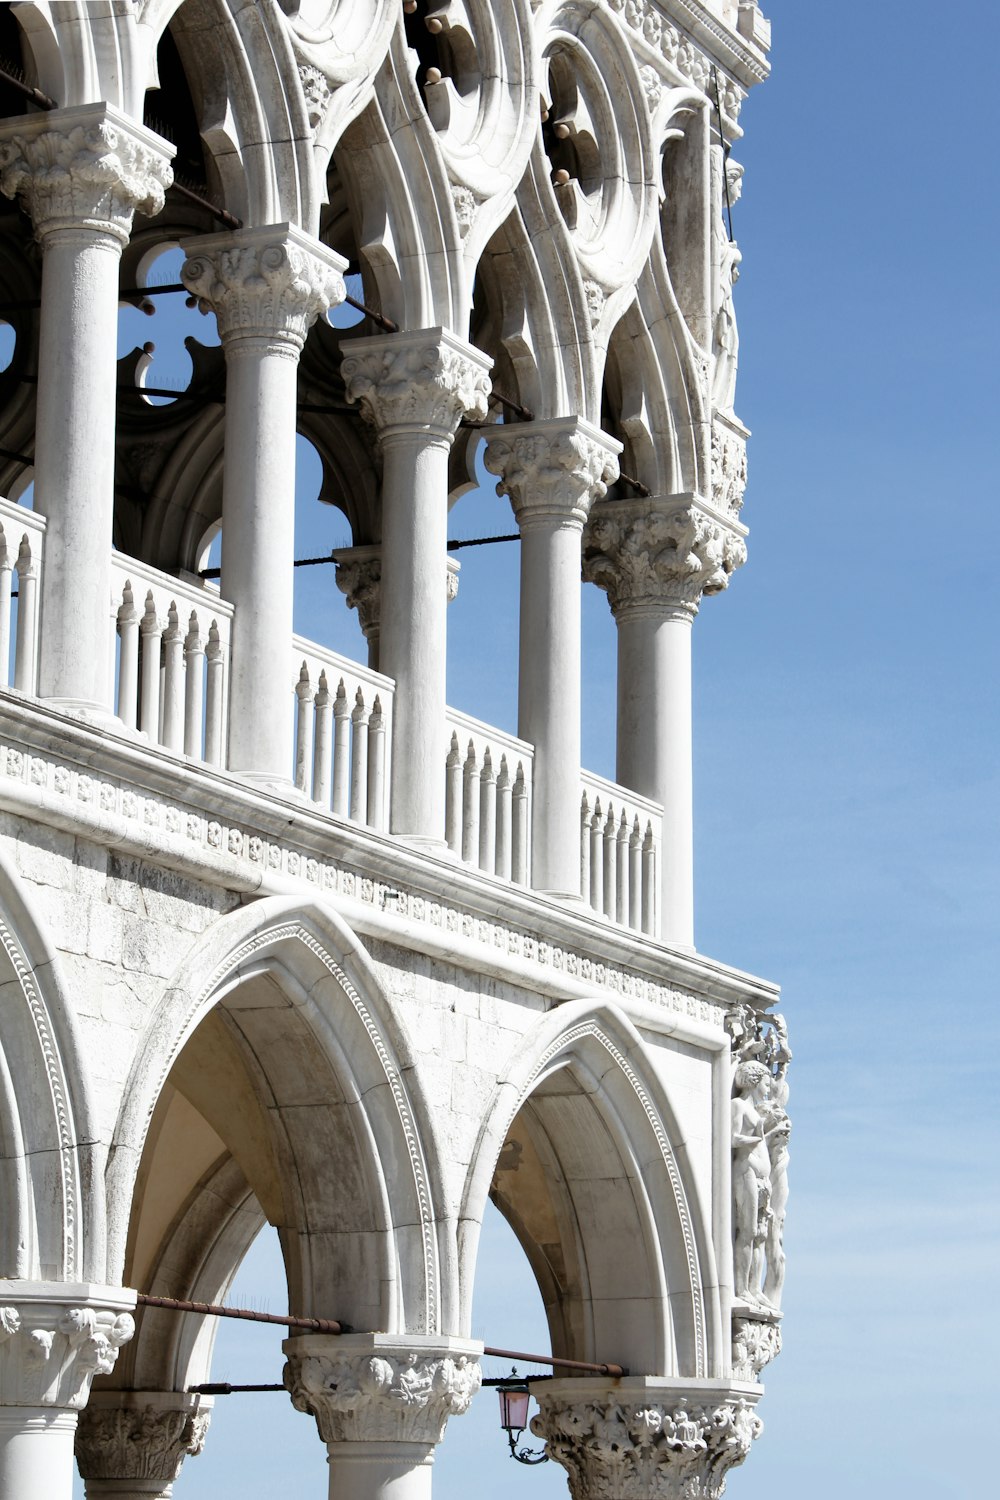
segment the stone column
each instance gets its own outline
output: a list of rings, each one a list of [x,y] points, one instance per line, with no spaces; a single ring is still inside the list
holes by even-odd
[[[152,216],[162,210],[174,147],[105,103],[68,108],[6,122],[0,128],[0,188],[9,196],[21,195],[43,249],[43,261],[35,447],[35,506],[48,520],[42,578],[38,694],[75,711],[110,713],[112,643],[109,624],[115,449],[119,265],[136,210]]]
[[[349,401],[359,401],[364,417],[375,426],[383,456],[379,670],[395,679],[390,829],[413,840],[444,849],[445,817],[446,596],[440,582],[447,572],[448,454],[462,416],[483,421],[488,409],[490,358],[440,328],[362,339],[345,344],[342,373]]]
[[[227,377],[221,578],[222,595],[234,605],[230,683],[228,768],[267,785],[289,786],[293,777],[294,668],[292,658],[297,364],[307,333],[316,317],[344,298],[344,259],[288,223],[243,230],[188,242],[182,279],[204,309],[215,311],[226,360]]]
[[[335,562],[337,587],[345,594],[348,607],[357,609],[360,626],[368,647],[368,665],[374,671],[380,671],[381,564],[381,547],[373,544],[335,550],[331,555]],[[458,595],[460,564],[456,558],[447,557],[446,600],[451,604]]]
[[[73,1446],[78,1412],[86,1405],[93,1377],[112,1372],[121,1346],[133,1336],[135,1295],[122,1289],[54,1282],[34,1282],[0,1279],[0,1500],[70,1500],[73,1482]]]
[[[591,1380],[555,1380],[531,1387],[540,1409],[531,1422],[532,1432],[545,1440],[548,1456],[567,1470],[572,1500],[716,1500],[724,1494],[727,1472],[743,1462],[763,1426],[754,1409],[761,1393],[760,1387],[704,1381],[683,1382],[636,1376],[607,1385]]]
[[[448,1416],[465,1413],[479,1388],[481,1344],[447,1338],[430,1341],[424,1336],[371,1334],[336,1337],[308,1336],[285,1340],[285,1382],[296,1408],[313,1416],[328,1451],[330,1500],[430,1500],[434,1448],[443,1438]]]
[[[661,803],[664,809],[661,860],[660,934],[665,942],[684,949],[694,946],[693,899],[693,800],[691,704],[691,627],[703,594],[724,590],[733,571],[746,559],[745,527],[693,494],[595,505],[584,541],[584,576],[606,590],[618,629],[617,780],[623,786]]]
[[[89,1500],[169,1500],[185,1457],[198,1455],[204,1447],[213,1399],[181,1392],[95,1391],[80,1418],[75,1441],[76,1458]]]
[[[486,467],[500,478],[499,491],[510,497],[521,536],[518,735],[534,745],[533,784],[532,885],[563,896],[580,897],[581,641],[581,537],[592,504],[604,496],[607,486],[617,478],[620,443],[578,417],[570,417],[496,428],[486,451]]]

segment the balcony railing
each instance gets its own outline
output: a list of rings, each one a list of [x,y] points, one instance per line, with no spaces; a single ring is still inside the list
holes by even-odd
[[[171,753],[226,769],[233,608],[213,587],[179,579],[119,552],[112,555],[111,643],[113,648],[113,704],[121,723]],[[289,713],[294,715],[293,763],[288,771],[298,791],[335,816],[385,833],[389,830],[394,681],[300,636],[294,636],[289,654]],[[533,745],[450,708],[442,748],[446,795],[445,839],[462,863],[525,887],[531,884]],[[581,773],[580,892],[594,911],[613,923],[652,935],[658,931],[658,862],[663,823],[661,806],[588,772]],[[37,692],[38,601],[45,518],[0,498],[0,687]]]
[[[45,521],[43,517],[5,499],[0,499],[0,687],[14,686],[18,690],[33,694],[37,687],[38,619],[38,584],[42,562]],[[15,573],[17,578],[16,594],[13,585]]]

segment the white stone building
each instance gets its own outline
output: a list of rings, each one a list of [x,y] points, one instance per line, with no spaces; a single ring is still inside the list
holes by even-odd
[[[163,1496],[204,1436],[215,1318],[148,1305],[137,1294],[219,1303],[263,1221],[279,1229],[292,1314],[349,1326],[341,1334],[290,1330],[285,1380],[295,1405],[316,1418],[337,1500],[422,1500],[435,1447],[480,1383],[469,1323],[479,1224],[490,1196],[514,1227],[543,1292],[555,1359],[625,1367],[627,1375],[563,1368],[537,1387],[537,1428],[577,1497],[717,1496],[758,1432],[759,1373],[779,1347],[789,1054],[773,987],[695,950],[692,909],[690,636],[698,605],[744,561],[745,430],[733,411],[738,345],[732,292],[740,258],[727,219],[741,173],[728,156],[747,89],[766,76],[769,26],[751,0],[27,0],[0,11],[0,314],[15,338],[0,390],[0,789],[0,1500],[66,1500],[75,1452],[90,1496]],[[475,721],[447,703],[448,517],[485,435],[487,464],[514,508],[521,560],[518,736]],[[337,555],[337,578],[370,643],[366,665],[292,635],[295,431],[323,458],[323,500],[344,511],[355,545]],[[142,399],[148,355],[115,359],[119,304],[139,301],[150,261],[169,244],[185,250],[184,285],[217,320],[222,349],[195,348],[191,388],[165,407]],[[619,635],[617,784],[581,769],[580,572],[607,592]],[[323,316],[345,297],[345,274],[368,313],[348,331]],[[204,576],[221,525],[221,580]]]

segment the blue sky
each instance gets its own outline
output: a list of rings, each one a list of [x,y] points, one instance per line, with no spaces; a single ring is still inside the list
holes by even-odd
[[[697,934],[702,951],[782,982],[795,1060],[784,1353],[768,1373],[764,1435],[729,1487],[734,1500],[961,1499],[982,1492],[987,1353],[994,1356],[998,1217],[997,826],[998,489],[995,472],[997,310],[991,65],[1000,53],[996,8],[982,0],[804,6],[772,0],[774,78],[745,105],[744,192],[733,222],[744,256],[738,301],[742,341],[738,410],[754,433],[745,517],[751,528],[749,562],[725,596],[707,601],[695,626]],[[278,1396],[221,1400],[205,1455],[186,1466],[177,1500],[271,1494],[325,1496],[324,1454],[313,1429]],[[463,552],[463,587],[451,614],[450,702],[489,721],[514,728],[516,547]],[[515,1482],[541,1497],[566,1494],[561,1470],[510,1468],[488,1394],[448,1432],[435,1481],[438,1500],[506,1495]],[[543,1320],[520,1253],[501,1223],[486,1237],[477,1335],[546,1348]],[[586,591],[585,763],[612,776],[613,626],[602,595]],[[223,1328],[218,1347],[218,1378],[278,1379],[278,1339],[268,1331]],[[284,1306],[279,1262],[266,1241],[250,1255],[235,1292]],[[299,601],[309,622],[336,611],[338,635],[321,626],[307,632],[358,652],[337,595],[314,578]],[[509,529],[499,504],[472,496],[456,511],[454,531]],[[329,544],[347,539],[334,519]]]

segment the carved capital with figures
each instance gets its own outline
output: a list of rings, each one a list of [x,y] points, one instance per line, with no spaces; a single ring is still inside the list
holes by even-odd
[[[486,418],[491,387],[489,377],[492,361],[488,356],[439,327],[352,340],[345,344],[341,369],[348,401],[359,403],[363,417],[375,427],[380,437],[393,430],[422,431],[451,440],[462,418],[482,422]]]
[[[745,527],[721,515],[693,494],[607,503],[594,507],[584,537],[584,577],[605,590],[616,618],[625,610],[661,606],[696,615],[702,595],[720,592],[728,586],[730,576],[746,560]]]
[[[509,496],[519,526],[572,522],[582,527],[593,504],[602,499],[618,476],[618,456],[622,447],[615,439],[577,416],[498,427],[488,443],[484,460],[488,470],[499,477],[498,492]]]
[[[105,1484],[112,1486],[106,1493],[116,1493],[123,1481],[143,1481],[152,1486],[161,1486],[165,1495],[178,1476],[185,1458],[202,1453],[211,1416],[212,1399],[182,1392],[97,1391],[80,1416],[75,1438],[75,1451],[80,1474],[86,1482],[88,1497],[103,1495]]]
[[[120,1289],[66,1283],[0,1280],[0,1405],[62,1408],[77,1411],[86,1406],[93,1377],[112,1373],[121,1347],[133,1337],[135,1295]]]

